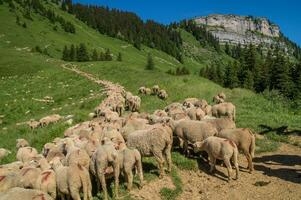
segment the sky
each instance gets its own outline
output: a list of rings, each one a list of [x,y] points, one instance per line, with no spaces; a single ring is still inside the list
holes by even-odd
[[[300,46],[301,46],[301,0],[73,0],[73,2],[79,2],[85,4],[93,4],[107,6],[111,8],[117,8],[122,10],[134,12],[144,20],[151,19],[161,23],[167,24],[171,22],[192,18],[198,16],[203,16],[211,14],[227,14],[250,15],[262,17],[266,17],[276,24],[280,26],[282,32],[289,38]]]

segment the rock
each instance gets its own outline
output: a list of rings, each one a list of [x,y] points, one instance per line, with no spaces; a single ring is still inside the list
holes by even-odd
[[[216,14],[203,17],[195,18],[195,23],[209,26],[207,29],[223,43],[228,42],[234,44],[247,44],[251,43],[256,45],[263,42],[263,43],[270,44],[274,43],[273,38],[278,38],[280,35],[280,28],[276,25],[271,23],[268,19],[264,18],[256,18],[244,16],[232,15],[226,15]]]

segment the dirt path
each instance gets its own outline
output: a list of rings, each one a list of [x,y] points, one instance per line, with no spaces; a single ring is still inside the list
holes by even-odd
[[[279,199],[301,200],[301,149],[290,145],[283,144],[278,151],[274,152],[257,155],[254,161],[255,172],[249,174],[244,168],[240,172],[240,177],[238,181],[233,180],[229,183],[225,181],[226,169],[223,167],[217,166],[217,175],[213,176],[207,174],[209,167],[206,163],[200,163],[202,170],[199,172],[181,171],[180,174],[184,187],[183,192],[177,200],[184,200],[189,199],[193,200],[202,199],[235,199],[239,200],[250,199],[268,199],[272,200]],[[244,157],[240,154],[240,166],[246,167],[247,163]],[[255,183],[260,184],[259,181],[265,186],[255,186]]]

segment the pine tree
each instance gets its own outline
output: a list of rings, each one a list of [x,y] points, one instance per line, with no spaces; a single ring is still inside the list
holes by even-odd
[[[82,62],[87,61],[89,60],[89,56],[87,50],[87,49],[84,43],[80,43],[79,47],[78,47],[76,55],[77,55],[77,61]]]
[[[94,49],[91,57],[92,61],[98,61],[99,60],[97,51],[98,50]]]
[[[246,72],[246,76],[244,80],[243,87],[247,89],[253,90],[254,86],[254,84],[253,75],[251,71],[247,70]]]
[[[230,56],[231,56],[231,53],[230,48],[228,42],[225,44],[225,53]]]
[[[112,61],[112,59],[113,59],[111,54],[110,49],[107,49],[105,53],[105,60],[108,61]]]
[[[147,63],[145,68],[148,70],[153,70],[154,68],[154,62],[151,54],[149,52],[148,56]]]
[[[70,53],[67,46],[65,44],[62,57],[62,60],[66,61],[70,61]]]
[[[70,57],[69,55],[70,61],[75,61],[76,59],[76,50],[74,45],[72,44],[70,48]]]
[[[239,81],[237,77],[237,69],[238,65],[237,61],[236,61],[232,63],[228,63],[228,65],[226,66],[224,78],[224,86],[233,89],[231,88],[235,88],[239,86]]]
[[[119,51],[117,58],[117,61],[121,62],[122,60],[122,55]]]

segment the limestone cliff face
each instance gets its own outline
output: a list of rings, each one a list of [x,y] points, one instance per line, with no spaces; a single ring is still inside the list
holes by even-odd
[[[194,19],[197,24],[202,25],[206,25],[212,34],[219,38],[220,42],[226,42],[238,44],[238,43],[245,44],[251,43],[255,44],[264,43],[270,44],[273,43],[273,38],[276,38],[280,36],[280,30],[278,26],[270,23],[266,18],[256,18],[243,16],[231,15],[223,15],[216,14],[207,16]]]

